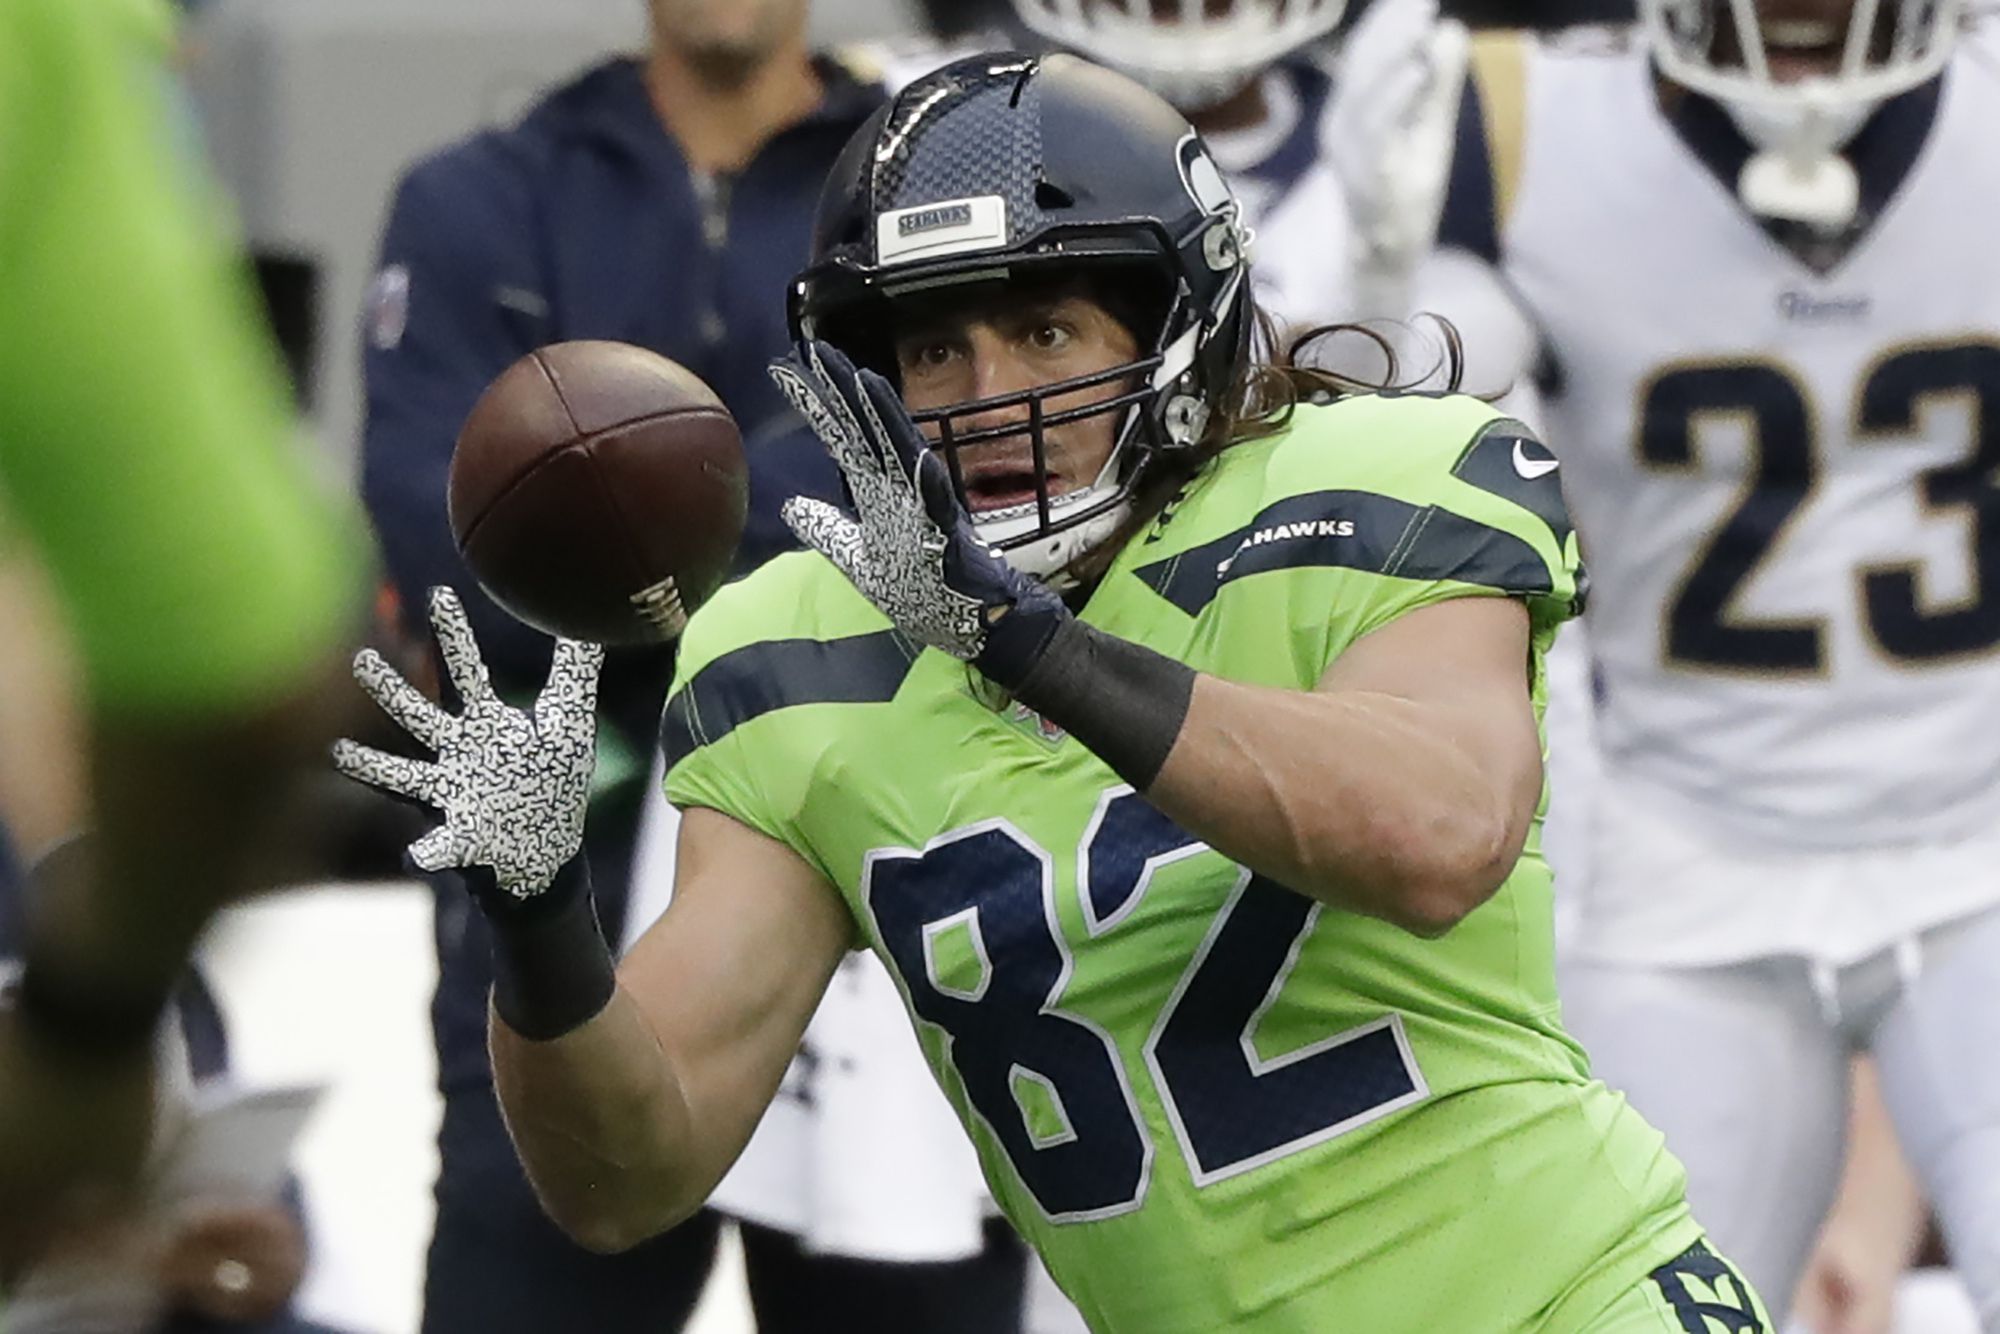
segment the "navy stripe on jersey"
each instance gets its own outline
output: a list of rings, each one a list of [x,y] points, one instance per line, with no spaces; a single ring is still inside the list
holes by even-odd
[[[1468,484],[1501,497],[1544,519],[1561,549],[1574,529],[1561,490],[1560,475],[1550,451],[1524,424],[1505,419],[1490,426],[1476,438],[1453,468],[1453,473]]]
[[[701,669],[669,700],[661,724],[662,745],[668,769],[700,747],[719,740],[735,728],[765,714],[790,707],[824,703],[875,703],[893,699],[917,656],[917,647],[894,629],[833,640],[794,639],[759,642],[725,653]]]
[[[1847,229],[1831,235],[1817,233],[1807,224],[1771,218],[1757,218],[1759,226],[1821,273],[1838,265],[1862,242],[1885,212],[1920,159],[1939,110],[1944,74],[1881,103],[1842,151],[1856,171],[1860,192],[1857,215]],[[1662,110],[1680,139],[1734,198],[1740,173],[1755,150],[1721,103],[1688,91]]]
[[[1421,506],[1371,492],[1340,490],[1307,493],[1277,501],[1236,531],[1173,557],[1138,568],[1135,575],[1188,615],[1198,615],[1227,583],[1253,574],[1310,567],[1336,567],[1424,581],[1449,579],[1525,596],[1553,592],[1552,578],[1543,557],[1524,539],[1435,506]]]
[[[1455,144],[1436,241],[1438,248],[1461,248],[1493,264],[1500,263],[1497,202],[1481,92],[1477,79],[1468,72],[1460,104]]]

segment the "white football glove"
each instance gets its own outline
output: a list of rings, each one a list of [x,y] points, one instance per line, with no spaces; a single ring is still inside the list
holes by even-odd
[[[513,708],[495,694],[462,606],[452,589],[440,586],[431,592],[430,614],[443,660],[464,705],[456,717],[424,697],[370,648],[356,655],[353,672],[360,685],[408,735],[436,753],[435,763],[408,759],[343,739],[334,746],[333,763],[346,776],[442,811],[445,823],[409,847],[410,860],[426,872],[465,867],[489,867],[501,892],[524,901],[543,893],[580,849],[593,770],[598,676],[605,655],[601,645],[558,638],[547,684],[529,712]]]
[[[1439,18],[1437,0],[1374,0],[1342,45],[1328,135],[1329,152],[1346,193],[1356,236],[1355,317],[1401,319],[1410,315],[1409,290],[1416,269],[1433,247],[1449,181],[1470,50],[1469,34],[1461,22]]]

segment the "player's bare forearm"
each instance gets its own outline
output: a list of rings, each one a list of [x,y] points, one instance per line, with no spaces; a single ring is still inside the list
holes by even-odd
[[[0,531],[0,811],[18,853],[30,860],[87,822],[82,718],[77,665],[45,573],[22,545]]]
[[[689,1104],[680,1081],[657,1038],[628,993],[620,989],[603,1011],[583,1026],[553,1041],[535,1042],[518,1035],[496,1015],[489,1015],[489,1036],[496,1087],[515,1149],[547,1214],[580,1245],[604,1253],[620,1252],[676,1224],[699,1208],[712,1184],[697,1169]]]
[[[1928,1209],[1897,1143],[1872,1060],[1862,1056],[1854,1061],[1848,1159],[1840,1190],[1793,1298],[1793,1318],[1807,1327],[1830,1334],[1885,1334],[1895,1323],[1895,1296],[1902,1273],[1914,1262],[1924,1235]]]
[[[1182,731],[1148,796],[1163,812],[1225,854],[1297,890],[1335,906],[1376,916],[1423,935],[1442,932],[1491,894],[1506,877],[1519,855],[1534,807],[1540,774],[1495,775],[1456,735],[1456,709],[1371,691],[1302,692],[1248,687],[1205,676],[1198,679]]]
[[[743,1148],[773,1096],[836,967],[852,940],[853,924],[838,895],[791,849],[713,810],[693,807],[682,819],[673,904],[628,953],[612,1001],[587,1023],[550,1042],[527,1041],[494,1015],[491,1030],[496,1082],[516,1146],[550,1217],[581,1244],[602,1251],[627,1250],[697,1210]]]
[[[1875,1228],[1871,1241],[1897,1273],[1914,1262],[1922,1241],[1929,1209],[1897,1138],[1895,1127],[1883,1098],[1879,1074],[1872,1058],[1862,1057],[1854,1061],[1849,1140],[1849,1160],[1833,1218],[1851,1213]]]
[[[104,1045],[145,1046],[158,1010],[179,978],[200,931],[221,906],[276,880],[287,838],[284,817],[319,769],[325,745],[341,726],[338,664],[330,661],[304,674],[296,687],[258,708],[215,718],[166,720],[113,713],[96,720],[90,757],[94,822],[90,838],[60,848],[36,867],[48,890],[32,896],[25,952],[38,997],[58,1023],[103,1029]]]
[[[1022,698],[1068,728],[1166,813],[1221,852],[1307,895],[1426,934],[1439,934],[1481,903],[1506,878],[1522,848],[1541,791],[1540,743],[1529,691],[1529,619],[1520,603],[1498,598],[1465,598],[1409,612],[1347,647],[1311,691],[1250,687],[1199,674],[1148,650],[1086,628],[1066,627],[1022,689]]]
[[[141,1166],[152,1106],[152,1045],[160,1014],[180,979],[201,929],[223,902],[262,883],[273,808],[315,767],[333,726],[324,712],[325,682],[318,680],[254,712],[194,721],[112,716],[100,720],[93,743],[96,833],[58,845],[35,865],[36,891],[29,896],[16,1004],[0,1024],[0,1084],[9,1091],[0,1113],[0,1283],[64,1226],[86,1226],[99,1210],[120,1207]]]

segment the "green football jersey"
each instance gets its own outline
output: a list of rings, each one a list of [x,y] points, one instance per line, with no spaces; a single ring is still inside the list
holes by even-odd
[[[1600,1083],[1560,1024],[1553,980],[1550,876],[1535,836],[1502,889],[1444,937],[1430,941],[1299,896],[1194,841],[1061,731],[1002,699],[960,662],[909,643],[818,554],[793,554],[722,592],[689,624],[665,724],[671,800],[717,809],[791,846],[840,890],[863,937],[893,971],[937,1077],[976,1144],[995,1196],[1096,1329],[1144,1334],[1227,1330],[1450,1334],[1573,1329],[1700,1236],[1684,1205],[1682,1172],[1653,1131]],[[1282,434],[1225,450],[1118,558],[1080,614],[1100,628],[1234,681],[1308,690],[1349,644],[1408,611],[1455,597],[1515,596],[1531,610],[1537,708],[1543,653],[1580,596],[1575,544],[1548,456],[1474,399],[1370,396],[1299,409]]]

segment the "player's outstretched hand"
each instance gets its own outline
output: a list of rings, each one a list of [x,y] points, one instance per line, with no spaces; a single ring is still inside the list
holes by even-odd
[[[353,668],[357,681],[397,724],[436,755],[434,763],[414,760],[344,740],[334,745],[334,764],[346,776],[441,811],[445,822],[409,848],[411,860],[424,871],[466,866],[491,868],[500,891],[524,901],[544,892],[580,848],[594,760],[596,694],[604,652],[601,645],[558,638],[547,684],[530,710],[515,709],[495,693],[464,611],[454,591],[441,586],[431,592],[430,611],[442,658],[464,705],[455,717],[422,695],[370,648],[357,655]]]
[[[1459,21],[1440,18],[1437,0],[1380,0],[1370,5],[1342,46],[1340,73],[1332,116],[1335,125],[1326,136],[1360,242],[1361,266],[1378,280],[1407,281],[1417,265],[1431,250],[1444,202],[1469,55],[1469,35]],[[1402,319],[1411,313],[1405,309],[1365,309],[1364,316]]]
[[[974,665],[1002,687],[1015,688],[1023,681],[1069,613],[1052,588],[1015,570],[996,552],[980,542],[942,460],[917,428],[893,386],[875,372],[856,368],[837,348],[813,339],[771,366],[772,378],[829,449],[854,498],[854,514],[813,498],[794,497],[785,503],[782,515],[799,539],[831,560],[864,595],[907,635]]]

